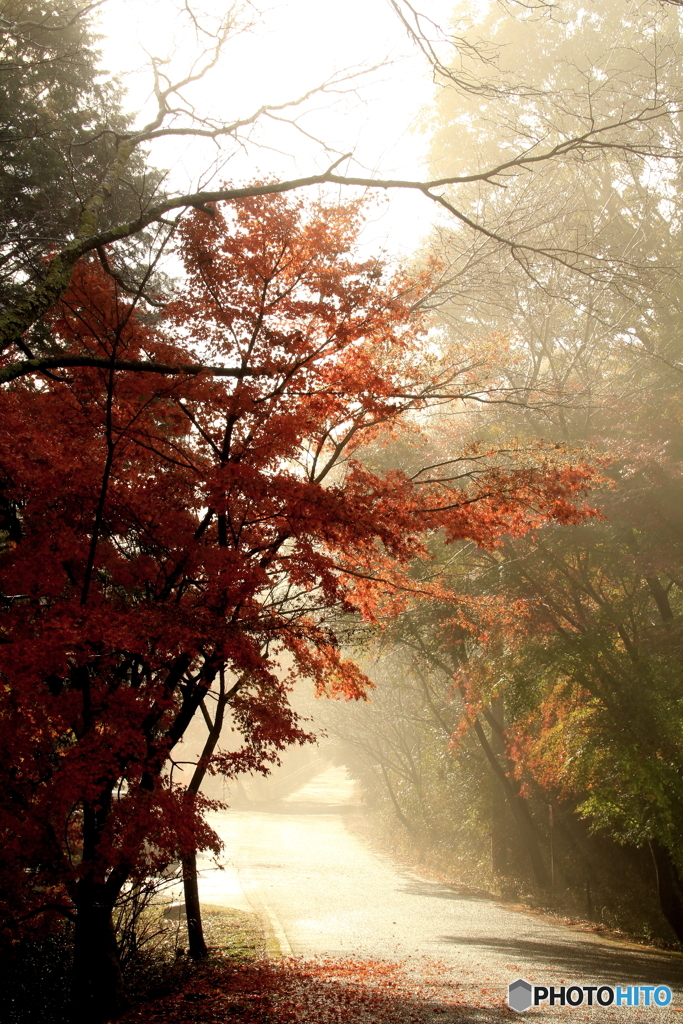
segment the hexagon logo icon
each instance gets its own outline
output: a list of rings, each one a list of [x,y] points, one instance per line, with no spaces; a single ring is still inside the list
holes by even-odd
[[[523,1012],[529,1009],[532,1005],[532,987],[530,983],[521,978],[508,985],[508,1003],[510,1008],[518,1012]]]

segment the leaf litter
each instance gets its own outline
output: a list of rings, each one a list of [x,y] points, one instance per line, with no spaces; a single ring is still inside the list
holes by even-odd
[[[481,989],[478,993],[452,978],[452,969],[442,962],[425,958],[407,964],[383,959],[316,958],[290,957],[273,961],[260,957],[238,964],[221,950],[199,967],[188,982],[170,995],[139,1007],[125,1017],[126,1024],[215,1024],[237,1020],[247,1024],[423,1024],[431,1021],[478,1022],[482,1024],[502,1024],[515,1017],[498,996]]]

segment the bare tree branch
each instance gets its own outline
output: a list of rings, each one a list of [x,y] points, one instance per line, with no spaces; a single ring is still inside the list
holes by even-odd
[[[224,123],[198,116],[182,96],[184,88],[202,79],[216,64],[231,33],[240,30],[233,9],[223,19],[209,43],[184,76],[172,82],[166,69],[168,61],[151,57],[158,112],[147,125],[136,132],[115,135],[115,153],[98,186],[85,201],[74,238],[53,256],[39,284],[27,288],[20,298],[0,315],[0,353],[15,345],[27,354],[22,336],[56,304],[68,288],[76,262],[89,252],[97,252],[107,271],[116,277],[105,247],[138,236],[152,224],[168,224],[167,215],[195,208],[210,214],[213,204],[328,184],[369,189],[418,191],[481,237],[506,249],[535,281],[531,258],[548,260],[591,279],[605,281],[614,276],[619,260],[560,245],[535,245],[487,226],[482,218],[464,213],[449,190],[474,183],[505,187],[514,178],[546,163],[588,156],[599,150],[657,158],[679,159],[681,154],[667,151],[650,134],[643,139],[642,130],[672,112],[669,106],[655,102],[598,124],[590,114],[578,119],[583,129],[544,146],[540,138],[532,138],[527,148],[483,170],[420,181],[338,173],[337,168],[350,154],[338,157],[325,171],[289,180],[173,195],[151,203],[134,219],[104,227],[99,222],[108,199],[124,175],[134,153],[141,145],[169,136],[238,140],[240,132],[266,118],[279,119],[284,111],[300,109],[312,97],[347,88],[358,73],[342,72],[294,100],[262,106],[243,118]],[[429,22],[408,0],[388,0],[410,35],[432,62],[439,59],[425,32]],[[7,382],[27,374],[76,365],[98,365],[52,354],[48,357],[23,359],[0,370],[0,382]],[[135,367],[142,372],[200,373],[200,367],[172,367],[141,360]],[[206,34],[187,1],[184,6],[197,34]],[[235,376],[233,368],[206,367],[206,372]],[[475,48],[470,52],[479,60],[493,60]],[[549,125],[545,136],[558,138],[558,132]],[[129,288],[120,273],[116,279],[122,287]],[[186,124],[173,123],[186,118]]]

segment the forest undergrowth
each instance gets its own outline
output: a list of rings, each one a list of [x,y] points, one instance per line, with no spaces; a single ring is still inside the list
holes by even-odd
[[[7,971],[3,997],[3,1024],[64,1024],[68,1021],[73,948],[71,930],[67,926],[6,946],[1,951]],[[185,918],[180,905],[159,905],[146,910],[143,920],[137,921],[138,950],[124,960],[124,975],[133,1013],[147,1013],[147,1007],[167,999],[181,998],[202,975],[202,970],[188,956]],[[212,953],[210,972],[219,964],[221,970],[236,969],[242,964],[264,960],[266,956],[266,940],[258,916],[230,908],[205,905],[202,912],[205,936]],[[128,940],[118,934],[120,948]]]
[[[439,845],[420,844],[384,809],[366,807],[346,816],[345,823],[350,830],[380,854],[390,856],[406,869],[414,871],[429,879],[454,888],[485,894],[505,904],[508,909],[547,916],[564,925],[613,939],[641,944],[664,950],[681,951],[683,947],[674,938],[664,919],[659,915],[653,895],[655,882],[647,877],[650,867],[645,854],[634,867],[634,856],[640,851],[624,850],[601,837],[590,837],[595,844],[608,846],[613,869],[609,877],[602,878],[588,891],[569,885],[558,869],[558,884],[553,890],[545,890],[534,884],[523,869],[506,877],[493,877],[473,854],[445,842]],[[567,857],[567,852],[560,846],[557,857],[559,869]]]

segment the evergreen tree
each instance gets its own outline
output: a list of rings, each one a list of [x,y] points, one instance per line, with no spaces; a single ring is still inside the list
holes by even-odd
[[[18,298],[23,285],[34,283],[42,277],[47,255],[63,246],[75,231],[83,203],[103,177],[111,161],[118,132],[124,131],[132,120],[121,111],[121,86],[101,69],[91,11],[98,5],[67,0],[2,0],[0,16],[0,299]],[[158,173],[144,174],[143,160],[139,155],[132,160],[125,178],[117,180],[107,202],[107,214],[125,217],[139,214],[160,181]]]

